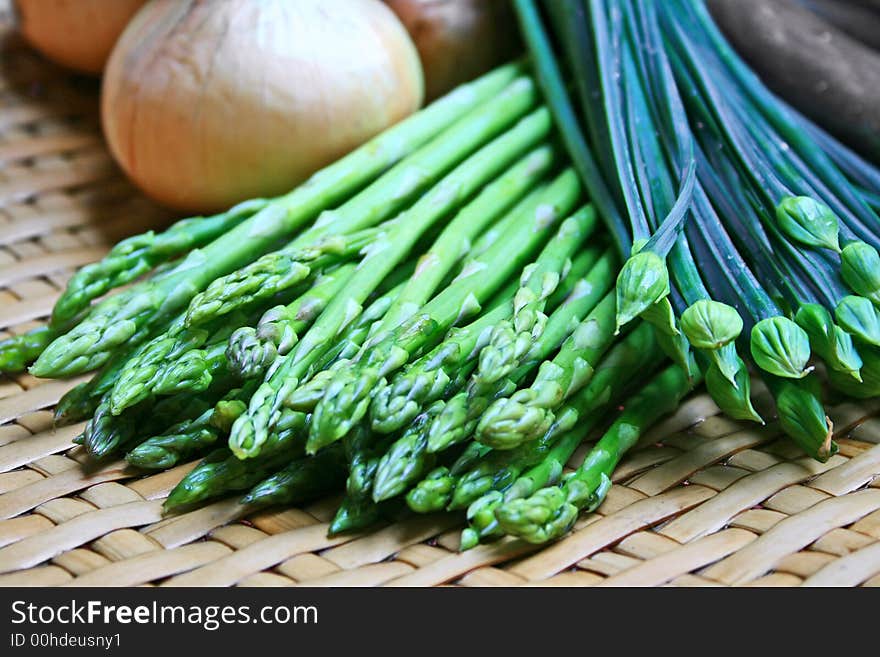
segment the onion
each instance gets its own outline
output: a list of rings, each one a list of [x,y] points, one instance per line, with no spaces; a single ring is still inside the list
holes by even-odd
[[[152,198],[180,210],[203,212],[225,208],[243,199],[284,193],[306,179],[309,175],[416,110],[422,102],[424,85],[417,51],[402,24],[380,0],[346,0],[343,4],[324,0],[227,0],[218,3],[189,0],[153,0],[135,16],[118,42],[107,65],[102,88],[102,123],[111,151],[126,173]]]
[[[459,84],[470,80],[512,57],[519,49],[518,31],[510,0],[386,0],[387,4],[396,12],[416,43],[425,75],[426,97],[431,100],[445,93]]]
[[[100,74],[114,44],[131,18],[147,0],[15,0],[21,31],[26,40],[46,57],[63,66],[87,73]]]

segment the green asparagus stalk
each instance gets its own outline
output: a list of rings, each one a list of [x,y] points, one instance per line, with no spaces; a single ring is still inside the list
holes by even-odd
[[[61,334],[63,330],[47,325],[43,325],[21,334],[12,336],[0,341],[0,372],[9,373],[16,373],[24,371],[42,352],[49,344]]]
[[[590,452],[577,470],[565,479],[562,487],[545,487],[527,498],[514,499],[495,508],[495,515],[503,531],[533,543],[543,543],[562,536],[572,528],[580,509],[594,510],[600,505],[611,485],[611,475],[624,453],[634,445],[645,431],[661,417],[675,409],[681,400],[695,385],[697,376],[690,376],[677,365],[672,365],[660,373],[637,394],[629,399],[624,410]],[[699,371],[693,366],[692,372]]]
[[[542,363],[534,382],[527,388],[518,390],[508,397],[499,398],[491,404],[477,425],[475,437],[477,441],[497,449],[511,449],[544,433],[552,423],[555,409],[574,393],[588,383],[594,372],[595,365],[614,340],[615,322],[615,297],[609,294],[578,326],[566,340],[559,352],[553,359]]]
[[[233,316],[200,328],[185,328],[183,316],[178,316],[166,331],[146,342],[140,344],[120,368],[110,392],[111,411],[115,415],[153,396],[155,387],[162,372],[175,365],[178,361],[211,341],[227,340],[233,329],[250,320],[251,315],[240,311]],[[213,380],[211,374],[204,370],[203,389]]]
[[[544,313],[546,301],[564,277],[571,257],[585,240],[593,234],[598,223],[595,211],[591,206],[585,206],[563,222],[554,238],[550,240],[537,260],[523,271],[519,288],[514,297],[514,312],[512,321],[500,322],[493,331],[489,343],[480,353],[476,378],[483,383],[493,383],[509,375],[539,337],[546,326],[547,317]]]
[[[350,262],[319,276],[308,291],[286,306],[276,306],[265,312],[256,328],[248,326],[238,328],[230,337],[226,355],[231,371],[247,379],[262,376],[279,355],[286,355],[295,345],[300,335],[326,307],[334,296],[342,290],[355,271],[356,265]]]
[[[405,435],[396,443],[393,453],[389,453],[383,477],[383,486],[387,493],[383,499],[395,495],[407,487],[433,463],[428,446],[430,433],[425,430],[412,435]],[[415,487],[420,490],[412,495],[417,508],[437,510],[449,503],[454,488],[458,496],[450,508],[467,506],[470,501],[483,492],[472,487],[466,490],[456,486],[457,471],[469,470],[468,457],[462,456],[451,471],[436,473]],[[489,458],[488,472],[479,485],[506,480],[507,475],[515,478],[530,455],[540,448],[540,441],[534,441],[518,451],[495,454]],[[574,411],[569,409],[563,420],[557,421],[546,436],[555,436]],[[633,339],[638,347],[650,347],[646,352],[643,348],[641,354],[651,354],[650,343],[646,343],[642,333],[638,333]],[[555,326],[560,324],[559,316],[554,314],[548,325],[548,336],[556,333]],[[509,470],[495,477],[502,463],[515,463],[519,470]],[[431,409],[430,415],[438,416],[445,412],[445,404],[439,403]],[[616,363],[628,352],[622,347],[617,350],[615,359],[609,356],[608,361]],[[484,447],[477,443],[472,443],[477,461],[486,454],[478,454]],[[603,279],[611,281],[610,269],[600,273]],[[464,474],[464,478],[471,476],[480,481],[482,474]],[[434,426],[434,419],[428,416],[427,429]],[[607,378],[606,374],[596,386],[603,385]],[[588,387],[590,393],[600,388]],[[574,317],[568,316],[569,324]],[[638,363],[637,358],[628,357]],[[603,395],[608,392],[602,387]],[[465,489],[471,484],[465,483]],[[610,288],[610,281],[605,289]]]
[[[426,424],[443,407],[443,401],[438,401],[417,417],[381,458],[377,468],[373,484],[372,497],[375,502],[389,499],[405,491],[409,486],[417,481],[426,470],[433,466],[436,457],[426,451],[427,438],[424,431]]]
[[[343,234],[376,223],[406,205],[439,175],[518,116],[522,106],[534,103],[535,89],[526,78],[511,83],[520,70],[516,64],[496,71],[430,105],[319,172],[295,190],[273,202],[202,249],[193,250],[181,263],[160,277],[139,284],[98,304],[81,323],[52,342],[32,367],[33,375],[59,377],[99,368],[120,344],[141,342],[158,323],[180,311],[213,280],[239,268],[271,249],[328,208],[342,201],[393,165],[382,177],[358,194],[360,213],[356,222],[331,214],[319,218],[306,243],[329,234]]]
[[[410,509],[418,513],[431,513],[440,511],[447,506],[453,494],[456,480],[447,466],[441,466],[433,470],[407,493],[406,502]]]
[[[101,261],[81,267],[68,282],[65,290],[55,304],[49,326],[59,326],[73,319],[93,301],[110,290],[129,283],[150,272],[159,265],[197,248],[201,248],[234,228],[271,204],[273,200],[260,198],[248,200],[234,206],[225,212],[208,217],[194,217],[179,221],[161,233],[150,231],[121,240]]]
[[[375,394],[370,406],[370,421],[373,430],[382,433],[391,433],[401,429],[417,416],[426,405],[439,399],[448,389],[456,374],[474,359],[488,339],[488,334],[498,322],[511,315],[513,306],[508,302],[500,304],[465,327],[452,329],[447,335],[445,340],[426,355],[414,362],[401,372],[386,386],[381,387]]]
[[[477,542],[498,536],[501,532],[494,511],[502,502],[529,497],[542,487],[557,483],[564,466],[588,433],[602,418],[602,411],[617,403],[638,375],[652,371],[662,358],[656,348],[655,330],[644,324],[634,330],[603,359],[590,383],[569,401],[547,433],[538,440],[512,450],[497,452],[461,477],[450,503],[456,507],[468,506],[467,516],[470,526],[462,533],[462,550],[471,547]],[[487,464],[492,460],[498,460],[497,464]]]
[[[444,408],[428,427],[428,451],[433,452],[441,451],[470,437],[477,426],[479,420],[494,399],[511,395],[520,381],[547,358],[569,337],[573,330],[587,314],[596,311],[596,305],[612,287],[617,263],[614,253],[608,249],[583,281],[577,285],[567,300],[550,315],[545,330],[524,359],[522,365],[506,379],[485,386],[472,379],[466,391],[457,394],[448,400]]]
[[[345,478],[345,460],[342,447],[338,449],[328,449],[315,456],[295,460],[285,467],[254,486],[241,500],[242,504],[255,506],[286,505],[304,502],[335,490]]]
[[[447,275],[464,255],[468,255],[471,242],[486,228],[508,213],[547,173],[556,160],[557,153],[552,146],[542,145],[523,157],[495,180],[486,185],[473,200],[463,207],[447,225],[431,246],[419,259],[413,275],[385,316],[379,329],[379,334],[392,330],[411,317],[434,293]]]
[[[398,226],[393,219],[378,226],[364,229],[348,234],[327,236],[308,246],[297,248],[288,248],[264,255],[248,265],[230,274],[217,278],[191,300],[185,314],[185,326],[197,327],[284,291],[305,282],[313,273],[333,265],[353,260],[365,249],[375,242],[381,240]]]
[[[368,349],[356,369],[339,372],[313,414],[307,449],[312,452],[341,438],[366,413],[370,400],[370,391],[380,379],[403,366],[416,351],[436,336],[442,336],[450,326],[480,309],[480,305],[493,295],[509,276],[524,264],[562,215],[569,212],[581,191],[575,174],[569,170],[560,175],[547,189],[547,197],[532,213],[524,214],[521,222],[478,260],[472,260],[455,280],[408,321]]]
[[[243,461],[237,458],[226,448],[219,448],[210,454],[183,478],[171,492],[162,506],[166,512],[188,507],[201,502],[235,491],[247,490],[301,455],[295,451],[278,453],[272,456],[254,460]]]
[[[333,300],[291,353],[276,362],[276,367],[268,373],[268,379],[252,400],[249,412],[236,423],[231,438],[232,449],[245,453],[257,453],[266,436],[280,404],[296,387],[314,361],[318,359],[338,333],[358,314],[365,299],[404,258],[419,236],[437,221],[458,206],[484,183],[491,180],[504,168],[545,137],[550,127],[547,110],[539,109],[520,121],[516,126],[484,147],[457,167],[401,216],[398,230],[387,239],[373,246],[362,262],[358,271],[343,294]],[[518,110],[514,101],[520,96],[507,94],[501,109],[495,108],[509,117],[513,111],[523,111],[534,98],[534,90],[530,85],[518,84],[522,98]],[[487,119],[500,120],[498,116],[490,115]]]
[[[251,382],[239,388],[232,389],[212,407],[193,419],[188,419],[174,425],[160,435],[149,438],[138,445],[125,456],[126,460],[134,466],[150,470],[171,468],[180,462],[201,453],[212,447],[223,437],[227,436],[233,422],[247,408],[245,403],[256,386]]]

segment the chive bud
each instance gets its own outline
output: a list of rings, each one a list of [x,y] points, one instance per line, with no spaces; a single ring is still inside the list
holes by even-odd
[[[733,384],[729,377],[722,373],[714,363],[709,365],[705,374],[705,381],[708,392],[717,405],[727,416],[737,420],[750,420],[764,424],[763,420],[752,405],[750,395],[750,376],[744,363],[739,357],[735,356],[738,366],[733,375]]]
[[[860,341],[875,346],[880,346],[880,312],[867,298],[851,295],[843,298],[838,304],[835,310],[835,319],[840,326]]]
[[[880,355],[874,349],[867,349],[863,355],[863,365],[861,371],[862,381],[857,381],[845,373],[833,371],[829,371],[829,381],[835,389],[850,397],[861,399],[867,399],[880,396]]]
[[[783,431],[808,454],[823,463],[838,451],[838,446],[833,440],[833,427],[825,412],[814,383],[808,380],[794,381],[769,377],[768,384],[776,399],[778,418]]]
[[[786,317],[778,316],[759,321],[753,328],[751,334],[751,353],[757,365],[766,372],[785,378],[802,378],[808,373],[807,364],[810,357],[809,337],[803,329]]]
[[[659,330],[669,335],[675,336],[679,333],[673,309],[668,297],[663,297],[660,301],[648,307],[648,309],[641,313],[640,318],[649,323]]]
[[[802,196],[790,196],[785,198],[776,206],[776,215],[779,227],[788,238],[808,247],[828,248],[840,253],[839,238],[839,224],[838,219],[828,206],[810,197]]]
[[[737,353],[735,343],[730,343],[717,349],[707,350],[700,351],[708,357],[713,365],[717,368],[719,372],[734,388],[738,388],[737,374],[740,368],[741,359]]]
[[[643,251],[631,256],[624,265],[617,279],[616,290],[617,315],[616,320],[618,334],[620,328],[669,294],[669,276],[664,259],[650,251]]]
[[[867,298],[876,306],[880,307],[880,255],[875,248],[863,242],[852,242],[843,249],[841,256],[841,275],[852,290],[857,294]]]
[[[737,339],[743,328],[743,322],[735,308],[726,304],[709,299],[703,299],[694,303],[681,314],[681,327],[691,344],[698,349],[715,350]]]
[[[663,352],[677,365],[687,372],[689,378],[692,378],[696,371],[691,356],[690,344],[684,334],[680,332],[674,336],[655,328],[654,331],[657,342]]]
[[[858,372],[862,366],[862,359],[853,344],[852,336],[834,323],[830,314],[822,305],[810,303],[801,305],[796,314],[795,321],[808,334],[811,347],[826,363],[833,370],[848,374],[857,380],[862,380]]]

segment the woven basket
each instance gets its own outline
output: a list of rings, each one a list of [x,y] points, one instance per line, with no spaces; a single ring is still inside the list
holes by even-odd
[[[0,585],[238,585],[465,585],[880,585],[880,438],[879,400],[865,405],[845,404],[830,409],[842,451],[823,465],[804,457],[772,424],[761,428],[725,420],[705,394],[693,397],[651,433],[619,467],[608,498],[596,513],[582,516],[571,536],[543,549],[513,539],[458,553],[459,518],[445,515],[411,518],[357,537],[327,538],[327,524],[339,499],[332,499],[301,509],[272,510],[249,515],[231,499],[180,516],[162,517],[161,501],[193,464],[142,477],[119,462],[90,467],[82,449],[71,444],[83,425],[52,430],[52,405],[79,380],[44,382],[25,375],[0,380]],[[171,217],[138,195],[115,168],[103,144],[97,118],[97,85],[48,65],[21,43],[11,30],[7,5],[0,3],[0,338],[28,330],[45,317],[73,269],[97,258],[122,236],[167,223]]]

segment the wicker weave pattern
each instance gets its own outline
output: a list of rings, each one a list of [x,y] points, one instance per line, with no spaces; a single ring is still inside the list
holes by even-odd
[[[542,549],[512,539],[458,554],[458,520],[452,516],[414,517],[360,536],[329,539],[325,532],[338,500],[327,500],[303,509],[273,510],[250,515],[231,499],[183,515],[163,518],[160,502],[193,464],[143,477],[117,462],[92,467],[72,441],[83,425],[53,430],[51,407],[77,381],[43,382],[24,376],[0,378],[0,585],[208,585],[268,586],[301,584],[318,586],[423,585],[457,584],[466,586],[573,585],[880,585],[880,464],[880,401],[862,405],[845,404],[831,409],[842,452],[823,465],[803,457],[791,443],[779,439],[777,427],[745,426],[723,419],[707,396],[697,395],[653,431],[617,471],[613,488],[597,513],[582,517],[571,536]],[[61,287],[75,268],[98,257],[118,238],[168,221],[168,215],[140,197],[115,169],[102,143],[97,119],[96,86],[50,66],[26,49],[8,29],[8,10],[0,3],[0,22],[7,26],[0,38],[0,337],[27,330],[48,313]]]

